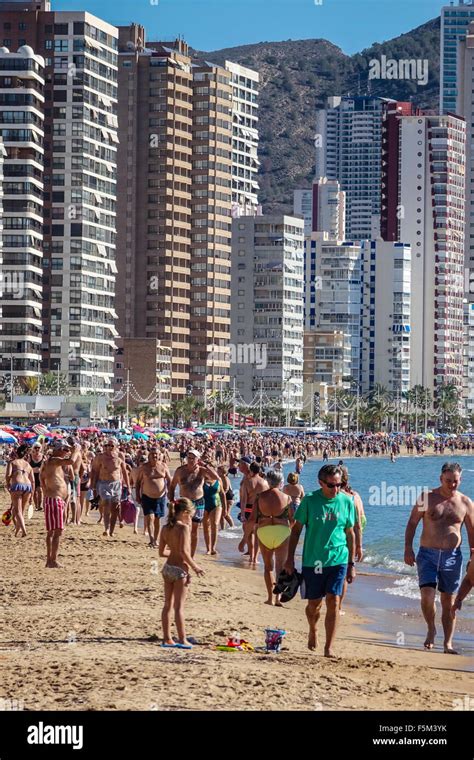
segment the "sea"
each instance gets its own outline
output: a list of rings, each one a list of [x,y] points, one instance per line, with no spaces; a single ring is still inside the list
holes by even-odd
[[[440,468],[446,459],[439,456],[410,456],[397,458],[393,463],[387,457],[373,457],[349,458],[344,462],[349,468],[350,484],[362,498],[367,519],[367,523],[364,533],[364,560],[357,567],[360,572],[374,576],[370,585],[388,597],[399,597],[399,601],[418,601],[420,597],[415,567],[406,566],[403,559],[405,529],[411,511],[417,499],[423,492],[439,485]],[[232,512],[236,528],[227,528],[219,534],[219,550],[224,561],[235,560],[238,555],[237,544],[242,536],[241,524],[236,519],[238,509],[235,503]],[[474,499],[474,456],[453,456],[450,461],[459,461],[463,469],[460,491]],[[299,480],[307,493],[318,488],[317,474],[323,462],[319,459],[307,461]],[[474,619],[474,593],[463,603],[463,615]],[[465,565],[469,558],[467,536],[463,527],[463,552]],[[294,462],[286,462],[284,466],[285,481],[288,473],[294,471]],[[237,498],[240,478],[232,478],[231,482]],[[415,553],[418,547],[421,530],[421,523],[415,538],[414,547]],[[328,461],[337,465],[339,457]]]

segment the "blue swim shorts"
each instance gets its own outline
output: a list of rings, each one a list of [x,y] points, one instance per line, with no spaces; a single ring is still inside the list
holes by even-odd
[[[324,567],[321,572],[315,572],[315,567],[302,567],[302,574],[303,578],[300,589],[302,599],[311,600],[316,600],[324,597],[328,594],[337,596],[341,596],[345,579],[347,574],[347,564],[340,564],[334,566]]]
[[[463,566],[461,549],[459,547],[453,550],[441,550],[423,547],[421,546],[416,558],[420,588],[427,587],[437,588],[441,593],[455,594],[459,589],[462,577]]]

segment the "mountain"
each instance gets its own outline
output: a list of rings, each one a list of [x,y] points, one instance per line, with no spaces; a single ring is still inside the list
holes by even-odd
[[[259,179],[261,188],[260,196],[266,212],[292,211],[293,191],[296,187],[310,187],[314,171],[315,108],[324,106],[328,96],[366,93],[405,100],[412,100],[418,106],[429,109],[437,109],[439,97],[439,69],[440,19],[436,18],[405,34],[382,43],[377,43],[357,54],[348,57],[339,47],[323,39],[276,42],[265,42],[209,52],[196,52],[197,56],[221,64],[227,59],[256,70],[260,75],[259,117],[261,173]],[[369,79],[370,61],[380,59],[383,54],[389,59],[413,59],[428,62],[428,82],[424,85],[408,80]]]

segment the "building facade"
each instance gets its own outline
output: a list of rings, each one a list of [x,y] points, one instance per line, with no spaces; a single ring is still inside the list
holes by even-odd
[[[345,205],[346,201],[345,194],[340,188],[338,180],[328,180],[326,176],[314,180],[311,190],[294,190],[294,215],[303,217],[305,222],[305,236],[310,236],[312,232],[326,232],[331,239],[345,240]]]
[[[458,42],[464,39],[469,25],[474,19],[474,6],[470,3],[458,0],[458,4],[454,6],[454,2],[447,6],[442,7],[441,12],[440,55],[440,112],[444,114],[449,113],[459,113],[457,100],[459,95],[458,84],[457,60]]]
[[[458,64],[456,89],[457,93],[457,107],[456,112],[466,121],[466,140],[465,217],[466,225],[464,242],[465,256],[465,266],[468,274],[465,280],[465,295],[470,302],[474,302],[474,189],[473,185],[474,179],[474,142],[473,138],[474,122],[474,106],[472,92],[474,85],[474,20],[464,30],[464,36],[459,40],[457,49],[458,53],[457,64]],[[470,17],[474,19],[474,8],[466,8],[463,12],[473,13]]]
[[[259,188],[258,177],[259,166],[258,151],[259,140],[258,121],[258,111],[259,75],[256,71],[229,61],[225,61],[225,68],[230,74],[230,80],[232,88],[232,118],[233,128],[232,151],[232,192],[233,216],[254,215],[259,212],[258,192]]]
[[[236,383],[236,392],[249,405],[261,389],[268,399],[293,410],[301,410],[303,401],[303,307],[304,285],[303,256],[304,220],[284,215],[258,217],[242,217],[233,221],[232,250],[232,329],[231,336],[233,352],[231,375]]]
[[[0,48],[0,137],[2,169],[0,203],[4,206],[0,210],[0,306],[1,313],[0,346],[0,372],[10,374],[10,386],[21,378],[39,377],[42,358],[42,332],[43,250],[44,136],[44,59],[34,53],[31,47],[24,45],[16,52],[10,52],[7,47]]]
[[[393,184],[393,173],[398,173],[398,211],[391,210],[388,229],[393,230],[394,238],[411,245],[412,253],[411,280],[417,286],[412,288],[411,309],[411,385],[420,384],[433,390],[445,383],[453,383],[461,388],[463,380],[462,346],[463,342],[465,179],[466,158],[465,154],[466,126],[464,120],[451,115],[439,116],[398,116],[398,130],[389,144],[388,159],[384,165],[384,184]]]
[[[117,29],[92,15],[82,12],[52,11],[48,0],[25,1],[20,3],[1,1],[3,32],[14,49],[26,44],[45,60],[44,145],[44,172],[43,251],[42,370],[64,372],[70,385],[80,394],[93,390],[108,394],[113,393],[113,374],[115,326],[115,243],[117,138]]]

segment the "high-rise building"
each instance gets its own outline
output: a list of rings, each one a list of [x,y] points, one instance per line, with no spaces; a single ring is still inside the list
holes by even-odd
[[[258,109],[259,75],[256,71],[229,61],[225,61],[225,69],[230,72],[232,91],[232,115],[233,129],[232,152],[232,191],[233,217],[257,214],[259,206],[257,193],[259,189],[258,176],[259,167],[258,152],[259,137],[258,126]]]
[[[303,217],[305,221],[305,236],[311,235],[312,232],[326,232],[331,239],[345,240],[345,193],[341,191],[339,182],[335,180],[329,180],[325,176],[314,180],[311,190],[294,190],[294,214]]]
[[[464,2],[464,0],[459,0],[456,6],[453,1],[450,5],[442,7],[441,12],[440,57],[440,113],[459,113],[457,99],[459,94],[457,78],[457,62],[458,42],[464,39],[469,25],[474,19],[474,7],[471,2]]]
[[[395,242],[378,241],[362,241],[361,274],[361,386],[363,391],[369,391],[378,383],[399,396],[410,389],[411,352],[410,347],[411,325],[411,298],[412,290],[411,267],[411,245]]]
[[[190,386],[200,394],[205,394],[206,389],[216,390],[217,386],[225,388],[229,386],[229,359],[225,352],[221,357],[220,352],[229,346],[231,317],[232,187],[232,89],[230,72],[209,62],[193,65],[193,132],[191,268]],[[213,352],[213,362],[208,366],[208,355]]]
[[[349,373],[357,383],[361,381],[361,262],[362,250],[359,242],[331,240],[323,233],[313,233],[311,237],[305,239],[305,328],[329,331],[339,330],[349,336],[351,351]]]
[[[411,280],[413,284],[411,303],[411,385],[420,384],[432,390],[445,383],[453,383],[461,387],[463,380],[463,356],[464,230],[465,206],[466,126],[464,120],[451,115],[437,116],[398,116],[385,149],[383,186],[398,188],[398,203],[383,203],[388,209],[385,231],[389,240],[399,240],[411,245],[412,253]]]
[[[22,0],[21,4],[1,1],[3,30],[14,50],[26,44],[45,59],[45,104],[43,247],[43,320],[42,369],[60,370],[66,374],[70,385],[80,393],[92,391],[112,394],[115,324],[115,246],[117,126],[117,28],[86,12],[51,11],[48,0]]]
[[[0,307],[1,317],[0,340],[0,372],[8,371],[15,378],[39,377],[41,366],[42,325],[41,321],[43,266],[43,219],[44,121],[44,59],[35,53],[31,47],[24,45],[16,52],[10,52],[7,47],[0,48],[0,139],[2,158],[2,169],[0,202],[3,195],[3,212],[0,207]]]
[[[464,242],[465,258],[465,266],[469,275],[465,278],[466,290],[466,296],[470,302],[474,301],[474,161],[474,141],[473,137],[474,123],[474,108],[472,92],[474,88],[474,20],[465,30],[465,35],[458,43],[458,64],[457,91],[458,95],[456,113],[466,121],[466,166],[465,189],[465,215],[466,225]],[[472,14],[474,19],[474,8],[471,8]]]
[[[370,96],[352,97],[338,97],[329,97],[327,108],[318,110],[316,114],[316,177],[326,177],[331,180],[339,180],[340,188],[346,193],[346,240],[359,240],[375,238],[380,234],[382,138],[382,128],[386,111],[398,108],[405,112],[411,111],[411,103],[401,103],[383,98]]]
[[[170,46],[146,42],[144,27],[134,24],[119,29],[119,140],[118,202],[117,289],[118,332],[125,340],[153,338],[170,344],[172,351],[172,385],[177,397],[184,396],[189,382],[190,360],[191,218],[193,94],[191,64],[186,44],[180,41]]]
[[[304,285],[303,256],[304,220],[284,215],[235,218],[233,223],[232,246],[232,352],[231,375],[235,379],[237,393],[249,404],[261,389],[268,399],[281,403],[292,411],[301,409],[303,400],[303,307]]]
[[[230,282],[232,183],[232,98],[231,73],[216,65],[192,62],[186,43],[180,40],[170,43],[146,41],[143,26],[120,27],[119,65],[119,147],[118,292],[119,332],[126,339],[155,338],[171,346],[173,396],[178,399],[191,390],[201,394],[229,381],[228,345],[230,337]],[[208,354],[214,355],[209,365]]]

